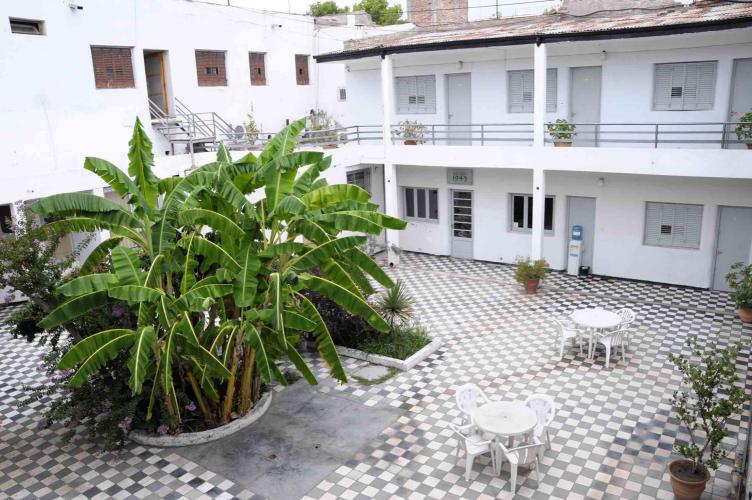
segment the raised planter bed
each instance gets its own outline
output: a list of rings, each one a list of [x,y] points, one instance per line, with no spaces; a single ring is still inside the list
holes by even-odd
[[[136,443],[148,446],[157,447],[176,447],[187,446],[206,443],[220,439],[231,435],[243,429],[256,421],[264,415],[270,405],[272,398],[272,391],[265,392],[255,406],[248,414],[225,425],[204,431],[171,435],[159,436],[142,431],[136,430],[129,433],[129,438]]]
[[[342,356],[363,360],[371,363],[394,368],[404,371],[411,369],[417,364],[425,359],[442,345],[441,339],[434,339],[427,345],[404,360],[369,353],[355,349],[340,346],[336,346],[338,353]]]

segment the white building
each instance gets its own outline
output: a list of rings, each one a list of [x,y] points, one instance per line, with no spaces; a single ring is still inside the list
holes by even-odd
[[[553,269],[566,269],[571,226],[582,225],[584,236],[583,264],[599,275],[724,289],[723,276],[731,263],[752,258],[752,154],[733,132],[740,115],[752,109],[752,4],[705,0],[686,6],[663,0],[659,9],[569,14],[540,14],[452,26],[414,27],[410,24],[382,28],[360,27],[359,17],[351,15],[347,26],[324,26],[307,17],[174,0],[79,1],[82,11],[66,2],[13,0],[0,3],[0,20],[9,19],[0,33],[0,70],[6,98],[0,103],[5,158],[0,175],[0,205],[66,191],[92,191],[108,197],[99,179],[81,168],[85,155],[125,162],[128,139],[135,115],[150,126],[159,176],[179,174],[192,164],[183,136],[164,137],[166,123],[174,128],[179,103],[194,112],[181,115],[205,120],[217,140],[241,149],[244,145],[228,130],[244,124],[250,111],[269,133],[314,109],[324,109],[347,130],[336,133],[342,144],[333,153],[332,181],[356,182],[367,187],[386,212],[408,219],[408,229],[386,235],[390,248],[508,263],[525,256],[546,258]],[[577,125],[573,148],[554,148],[545,124],[561,117]],[[405,145],[402,137],[387,141],[406,119],[423,123],[422,145]],[[193,127],[195,152],[212,144],[198,141],[202,127]],[[213,153],[194,153],[196,163],[208,162]]]
[[[368,130],[399,132],[404,119],[423,123],[422,145],[404,145],[401,139],[350,146],[351,170],[381,165],[386,172],[386,211],[408,219],[407,230],[389,235],[390,243],[406,250],[508,263],[519,257],[545,258],[553,269],[566,269],[571,226],[582,225],[584,234],[583,262],[595,274],[724,290],[724,276],[733,261],[749,262],[752,249],[752,155],[732,132],[742,113],[752,111],[752,4],[705,0],[686,6],[668,1],[657,9],[601,11],[592,15],[547,14],[413,30],[403,34],[353,40],[341,51],[316,57],[320,65],[347,64],[346,87],[351,106],[345,124]],[[545,124],[561,117],[577,125],[573,148],[554,148]]]

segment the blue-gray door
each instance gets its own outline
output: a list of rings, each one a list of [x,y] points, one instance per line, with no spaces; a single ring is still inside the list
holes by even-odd
[[[596,65],[591,67],[579,67],[571,68],[571,85],[570,122],[576,124],[576,134],[573,140],[574,145],[594,147],[598,145],[597,131],[595,124],[600,123],[601,94],[601,67]]]
[[[473,255],[473,195],[472,191],[458,190],[452,190],[451,193],[451,232],[451,255],[454,257],[472,259]]]
[[[733,263],[738,262],[750,263],[752,247],[752,208],[742,207],[720,207],[718,237],[716,249],[716,254],[713,289],[728,291],[728,287],[725,277]]]
[[[470,125],[472,121],[471,114],[471,80],[469,72],[460,74],[447,74],[447,105],[448,133],[448,143],[452,145],[466,145],[471,143]]]

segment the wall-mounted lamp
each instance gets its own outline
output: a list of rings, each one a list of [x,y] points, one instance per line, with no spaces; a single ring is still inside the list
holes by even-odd
[[[464,62],[462,60],[458,61],[459,70],[460,69],[464,68],[463,67]]]
[[[347,73],[348,72],[349,74],[350,70],[350,66],[349,65],[345,65],[345,69]]]
[[[601,54],[601,58],[604,62],[606,60],[608,55],[606,50],[602,50]]]
[[[597,181],[597,186],[600,187],[604,187],[605,185],[605,178],[603,177],[599,177]]]

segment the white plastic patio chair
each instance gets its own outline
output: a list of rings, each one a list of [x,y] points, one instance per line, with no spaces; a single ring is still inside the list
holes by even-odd
[[[514,496],[516,490],[517,472],[518,467],[526,466],[534,469],[536,482],[540,483],[539,460],[539,455],[544,445],[533,437],[534,443],[511,448],[507,448],[500,442],[496,442],[497,450],[497,462],[500,472],[504,459],[510,462],[510,473],[511,477],[510,484],[510,490]]]
[[[534,394],[525,399],[525,405],[532,409],[535,413],[537,418],[537,422],[533,432],[533,437],[542,443],[545,435],[546,448],[551,449],[551,442],[549,432],[549,427],[555,418],[556,410],[555,402],[550,396],[543,394]]]
[[[493,469],[497,471],[497,459],[492,440],[485,440],[477,431],[475,424],[471,422],[472,423],[459,426],[452,424],[449,425],[455,433],[457,441],[457,446],[455,452],[455,465],[459,460],[460,449],[464,450],[465,454],[465,480],[469,481],[471,472],[475,459],[479,456],[489,453],[491,457]]]
[[[616,312],[621,318],[621,323],[617,329],[625,329],[629,328],[636,318],[636,313],[631,309],[627,308],[623,308]],[[624,345],[628,348],[628,343]]]
[[[596,344],[602,344],[606,349],[606,368],[609,368],[610,361],[611,349],[620,348],[623,362],[626,360],[626,348],[628,344],[628,338],[631,332],[631,330],[624,328],[615,330],[603,332],[596,335]]]
[[[456,389],[455,396],[455,400],[458,407],[464,414],[463,420],[463,424],[472,422],[472,415],[475,409],[481,404],[489,403],[489,399],[481,389],[474,384],[464,384]]]
[[[562,318],[552,318],[557,328],[557,337],[556,342],[560,351],[560,360],[563,359],[565,344],[567,340],[571,339],[574,344],[579,341],[580,353],[581,356],[583,353],[582,344],[584,331],[578,328],[574,322],[568,319]]]

